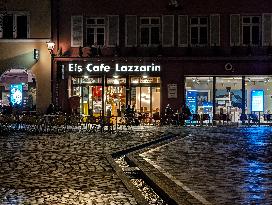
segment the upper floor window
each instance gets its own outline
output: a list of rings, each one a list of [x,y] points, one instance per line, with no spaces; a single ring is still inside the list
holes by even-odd
[[[0,26],[2,27],[2,35],[1,37],[5,39],[10,39],[14,38],[21,39],[25,39],[29,37],[29,20],[28,15],[19,13],[11,14],[7,14],[1,17],[2,21]]]
[[[208,41],[208,18],[206,17],[194,17],[190,18],[190,41],[191,45],[207,45]]]
[[[243,45],[260,45],[260,30],[261,20],[259,16],[246,16],[242,17],[242,39]]]
[[[156,45],[160,44],[160,18],[158,17],[142,17],[140,20],[140,41],[142,45]]]
[[[101,46],[105,44],[105,18],[90,18],[86,19],[86,38],[87,44],[88,46],[97,45],[101,45]]]

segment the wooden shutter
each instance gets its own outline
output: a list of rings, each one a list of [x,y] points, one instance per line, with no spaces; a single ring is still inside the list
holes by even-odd
[[[240,15],[238,14],[231,14],[230,17],[230,45],[232,46],[236,45],[236,46],[240,45]]]
[[[81,16],[72,16],[71,19],[71,47],[78,47],[82,46],[83,48],[83,17]]]
[[[218,14],[214,14],[210,15],[210,46],[220,46],[220,15]]]
[[[162,18],[162,45],[165,47],[169,47],[174,46],[174,16],[172,15],[164,15]]]
[[[0,14],[0,38],[3,38],[3,14]]]
[[[186,15],[181,15],[179,16],[178,17],[178,42],[179,46],[183,47],[187,47],[188,45],[188,16]]]
[[[117,45],[119,45],[119,16],[115,15],[116,16],[108,16],[108,46],[112,46],[113,47]]]
[[[126,46],[128,47],[137,46],[137,16],[135,15],[127,15],[126,18]]]
[[[262,44],[263,46],[267,46],[271,45],[272,47],[272,14],[270,13],[266,13],[268,14],[263,14],[262,17]]]

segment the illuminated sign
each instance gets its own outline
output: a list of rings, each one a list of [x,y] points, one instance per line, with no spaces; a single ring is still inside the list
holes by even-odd
[[[197,91],[193,90],[188,90],[186,94],[186,103],[188,106],[192,114],[196,114],[197,112]]]
[[[10,87],[10,100],[13,106],[16,105],[20,105],[20,106],[22,105],[23,93],[23,88],[22,84],[11,84]]]
[[[102,64],[95,64],[89,63],[85,65],[84,66],[79,64],[73,63],[69,63],[68,66],[68,72],[79,73],[87,72],[89,73],[104,72],[106,73],[111,71],[109,70],[114,70],[114,72],[160,72],[160,65],[156,65],[153,63],[149,65],[121,65],[117,63],[115,65],[113,69],[110,65],[109,65],[101,63]]]
[[[264,110],[264,91],[262,90],[252,90],[251,93],[251,111],[254,112],[263,112]]]

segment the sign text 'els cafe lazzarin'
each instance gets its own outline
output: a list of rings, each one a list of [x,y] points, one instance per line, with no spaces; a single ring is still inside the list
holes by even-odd
[[[115,72],[160,72],[160,65],[156,65],[153,63],[152,63],[148,65],[118,65],[120,64],[116,63],[113,69],[110,65],[103,64],[103,63],[95,65],[96,64],[89,63],[85,65],[84,66],[79,64],[73,63],[69,63],[68,66],[68,72],[78,73],[89,72],[87,73],[100,72],[106,72],[104,73],[110,72],[110,70],[114,69]]]

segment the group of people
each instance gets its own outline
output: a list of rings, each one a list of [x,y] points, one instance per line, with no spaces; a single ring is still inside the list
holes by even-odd
[[[162,120],[162,124],[169,124],[184,125],[185,121],[190,119],[190,118],[192,114],[189,107],[185,104],[176,111],[178,112],[176,112],[171,108],[169,104],[168,104],[165,109],[164,117],[163,115],[161,119]]]

